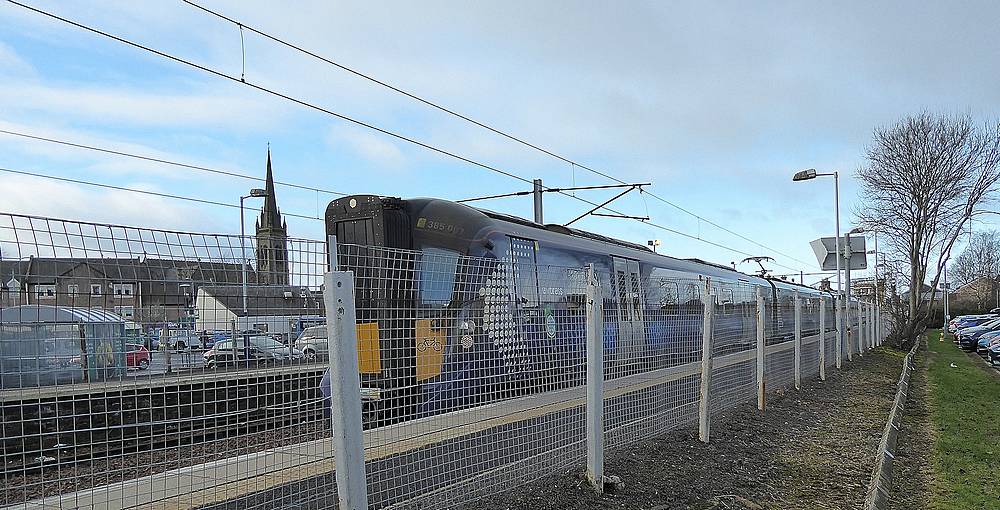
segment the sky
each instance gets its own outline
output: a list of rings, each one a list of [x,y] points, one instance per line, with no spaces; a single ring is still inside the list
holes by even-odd
[[[849,230],[859,203],[855,171],[863,165],[873,130],[922,111],[990,120],[1000,114],[1000,54],[994,49],[1000,5],[994,2],[924,3],[902,2],[294,2],[195,0],[213,10],[623,181],[652,183],[648,190],[670,203],[632,192],[612,206],[624,214],[650,217],[657,226],[624,219],[588,216],[573,226],[635,242],[659,239],[661,253],[729,264],[750,255],[772,255],[775,274],[819,270],[808,242],[834,232],[833,181],[827,178],[793,184],[790,175],[804,168],[840,173],[841,231]],[[262,177],[269,145],[276,180],[345,193],[457,199],[528,190],[530,185],[226,79],[188,67],[3,2],[0,6],[0,130],[14,131]],[[223,21],[182,2],[23,2],[378,127],[552,187],[603,185],[612,181],[495,134],[245,30]],[[0,172],[0,212],[209,233],[239,233],[238,209]],[[63,177],[235,205],[258,182],[30,140],[0,133],[0,168]],[[336,195],[278,185],[277,198],[282,211],[306,217],[287,217],[290,236],[321,240],[323,209]],[[590,207],[572,197],[545,195],[545,222],[566,223]],[[531,218],[530,196],[479,202],[481,207]],[[580,198],[602,203],[618,190],[578,191]]]

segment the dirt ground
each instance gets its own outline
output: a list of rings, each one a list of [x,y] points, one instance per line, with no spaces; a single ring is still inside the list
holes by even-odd
[[[915,369],[911,376],[909,392],[901,423],[893,466],[893,479],[888,508],[892,510],[918,509],[927,507],[928,485],[932,477],[930,458],[933,445],[933,429],[930,418],[929,399],[929,391],[927,383],[927,374],[928,352],[924,346],[918,350],[915,361]]]
[[[843,509],[861,508],[874,461],[874,455],[891,406],[902,363],[902,353],[879,350],[845,365],[843,370],[830,369],[828,381],[804,381],[802,391],[788,390],[779,395],[770,394],[767,412],[760,416],[753,401],[713,423],[711,444],[699,443],[695,429],[679,430],[611,452],[606,456],[606,474],[622,477],[624,488],[601,496],[589,490],[580,470],[543,477],[517,490],[468,505],[466,509],[530,509],[534,510],[579,509]],[[920,508],[897,505],[893,508]]]

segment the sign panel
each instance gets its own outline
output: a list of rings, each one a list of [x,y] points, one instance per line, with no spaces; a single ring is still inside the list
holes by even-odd
[[[809,242],[823,270],[837,270],[836,249],[836,237],[825,237]],[[858,270],[867,269],[867,260],[865,240],[863,236],[858,235],[850,238],[850,246],[848,251],[844,237],[841,238],[841,247],[842,251],[849,252],[849,266],[851,270]],[[841,266],[842,269],[847,266],[842,259]]]

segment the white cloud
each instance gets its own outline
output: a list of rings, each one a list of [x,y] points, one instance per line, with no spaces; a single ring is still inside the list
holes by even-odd
[[[0,75],[16,76],[19,75],[33,75],[34,71],[33,67],[21,58],[12,47],[0,41]]]
[[[357,127],[343,125],[332,128],[326,139],[329,144],[335,148],[345,147],[361,157],[370,161],[375,164],[395,169],[402,167],[405,162],[404,155],[396,144],[385,136]]]
[[[116,190],[101,189],[73,183],[55,181],[27,176],[0,173],[0,187],[4,204],[1,212],[15,212],[22,214],[55,218],[157,228],[189,230],[205,232],[218,231],[219,223],[205,218],[218,217],[217,213],[207,214],[206,207],[180,202],[167,198]],[[135,183],[122,185],[126,187],[153,190],[152,186]]]
[[[58,86],[8,81],[0,86],[0,105],[7,114],[48,115],[61,119],[81,119],[121,125],[194,128],[222,128],[238,131],[259,130],[273,128],[284,116],[283,109],[272,102],[223,89],[218,92],[162,93],[143,92],[122,87],[84,85],[76,86]]]

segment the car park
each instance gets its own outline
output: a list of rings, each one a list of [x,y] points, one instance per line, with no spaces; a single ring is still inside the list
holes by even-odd
[[[328,355],[328,350],[327,329],[326,325],[319,325],[305,328],[295,342],[294,347],[303,352],[306,360],[311,361],[321,359],[325,359]]]
[[[131,369],[136,368],[141,370],[145,370],[149,368],[152,358],[150,351],[143,344],[136,344],[130,343],[126,345],[126,366]]]
[[[975,315],[973,316],[966,316],[959,319],[956,323],[954,333],[957,335],[961,330],[976,327],[985,323],[996,319],[997,317],[993,315]]]

